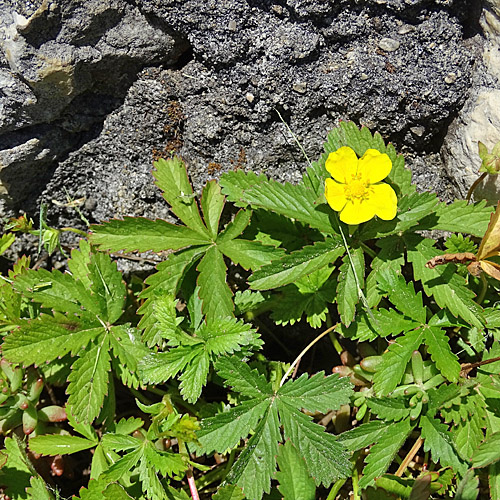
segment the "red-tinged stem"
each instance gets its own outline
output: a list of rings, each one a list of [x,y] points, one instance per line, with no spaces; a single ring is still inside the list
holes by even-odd
[[[193,500],[200,500],[200,499],[196,486],[191,467],[190,467],[186,473],[186,475],[191,494]]]

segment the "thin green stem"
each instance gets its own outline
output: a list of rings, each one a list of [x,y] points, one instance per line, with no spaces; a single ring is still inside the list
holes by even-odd
[[[371,256],[373,258],[375,258],[377,254],[376,253],[376,252],[363,242],[359,242],[359,244],[367,254]]]
[[[337,337],[334,331],[333,330],[329,332],[329,337],[331,341],[333,346],[338,354],[340,355],[343,351],[344,350]]]
[[[82,230],[70,227],[63,227],[65,228],[61,228],[60,231],[69,232],[73,232],[77,234],[81,235],[85,237],[88,237],[88,233]]]
[[[466,199],[466,200],[468,204],[470,200],[474,191],[480,183],[484,180],[487,175],[487,172],[485,172],[477,179],[476,179],[469,189],[467,194]]]
[[[360,500],[359,491],[359,472],[357,464],[359,456],[359,452],[356,452],[353,457],[354,459],[354,465],[353,472],[351,477],[352,481],[353,496],[352,497],[353,500]]]
[[[334,500],[336,496],[340,490],[346,482],[346,479],[342,479],[335,482],[330,491],[326,500]]]
[[[480,276],[481,280],[481,285],[482,285],[480,293],[477,299],[477,304],[481,305],[485,297],[487,291],[488,285],[488,283],[485,274],[482,272]]]

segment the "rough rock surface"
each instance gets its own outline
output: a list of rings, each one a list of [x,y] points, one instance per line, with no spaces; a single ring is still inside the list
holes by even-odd
[[[478,167],[481,162],[478,152],[478,141],[484,143],[490,151],[496,143],[500,141],[500,0],[486,0],[480,21],[485,40],[482,56],[473,77],[474,84],[468,99],[456,118],[451,125],[443,146],[443,155],[449,176],[453,179],[462,196],[466,195],[469,188],[477,178]],[[495,204],[500,198],[500,181],[498,177],[489,175],[476,189],[474,195],[476,199],[486,199]]]
[[[184,158],[197,188],[219,172],[239,166],[259,171],[281,180],[296,181],[307,163],[278,114],[278,111],[313,159],[320,154],[327,131],[344,118],[377,130],[406,154],[421,189],[432,189],[445,198],[454,194],[439,155],[449,125],[460,113],[464,104],[484,82],[476,73],[488,36],[480,19],[482,2],[473,0],[187,0],[103,0],[27,1],[0,0],[0,180],[3,191],[3,213],[11,215],[20,210],[34,212],[42,199],[64,201],[68,192],[73,198],[86,197],[83,213],[91,221],[123,215],[167,216],[168,212],[150,177],[152,157],[175,148]],[[75,212],[52,204],[50,211],[53,223],[80,225]]]

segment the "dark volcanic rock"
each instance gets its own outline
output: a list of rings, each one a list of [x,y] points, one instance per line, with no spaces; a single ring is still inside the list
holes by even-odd
[[[167,210],[149,175],[153,156],[174,149],[183,156],[198,190],[209,177],[236,165],[259,171],[281,180],[297,181],[307,162],[280,117],[280,113],[312,159],[320,155],[327,132],[343,118],[367,125],[408,153],[410,162],[419,153],[420,188],[429,187],[423,164],[427,156],[434,170],[447,128],[471,92],[475,58],[481,53],[482,39],[479,29],[480,2],[425,0],[404,1],[246,0],[144,0],[135,3],[122,0],[68,0],[60,3],[46,1],[23,8],[15,2],[4,2],[0,17],[4,58],[0,63],[1,102],[0,135],[0,177],[5,193],[4,211],[35,210],[41,198],[64,200],[66,190],[74,197],[87,197],[84,213],[91,221],[123,215],[167,216]],[[50,209],[56,222],[78,224],[74,215],[55,205]],[[440,182],[443,196],[451,191]]]

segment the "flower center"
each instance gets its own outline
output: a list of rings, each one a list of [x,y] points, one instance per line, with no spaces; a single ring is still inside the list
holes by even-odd
[[[369,183],[360,179],[361,175],[352,175],[352,180],[344,186],[344,193],[347,199],[351,201],[365,201],[368,197],[369,191],[368,187]]]

